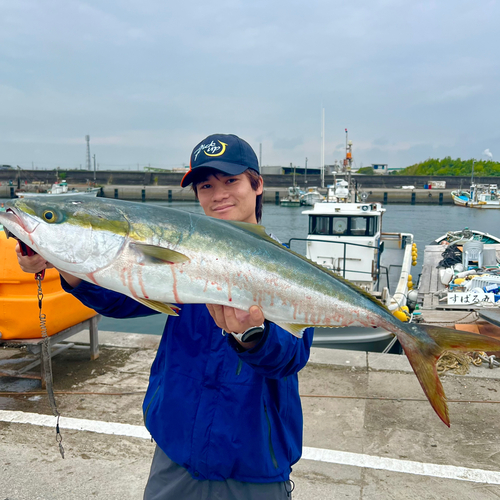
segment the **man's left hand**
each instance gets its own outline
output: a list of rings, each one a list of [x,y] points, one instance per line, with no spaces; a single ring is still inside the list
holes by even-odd
[[[263,324],[265,319],[261,309],[257,306],[251,306],[248,312],[228,306],[224,306],[211,304],[207,304],[208,309],[215,322],[219,327],[227,332],[242,333],[255,326],[259,326]]]

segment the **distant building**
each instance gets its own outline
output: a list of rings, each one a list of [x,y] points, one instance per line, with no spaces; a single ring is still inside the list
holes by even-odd
[[[289,175],[294,173],[294,167],[286,166],[287,167],[279,166],[261,166],[260,168],[263,175],[267,174],[268,175]],[[295,166],[295,175],[321,175],[321,168],[317,167],[308,167],[307,169],[303,166]],[[342,172],[340,165],[336,164],[334,165],[325,165],[325,175],[330,175],[334,173]]]
[[[375,175],[380,175],[387,174],[388,172],[388,164],[371,164],[371,166]]]
[[[13,169],[13,167],[9,165],[0,165],[0,170],[9,170]]]
[[[309,168],[308,166],[307,170],[307,174],[314,175],[318,175],[322,172],[320,168],[313,168],[315,167]],[[281,167],[281,172],[279,173],[288,174],[293,174],[294,172],[294,167]],[[306,171],[305,167],[300,167],[296,166],[295,169],[295,173],[298,175],[305,175]]]
[[[275,175],[281,175],[283,172],[283,167],[279,166],[261,166],[260,169],[262,174]]]

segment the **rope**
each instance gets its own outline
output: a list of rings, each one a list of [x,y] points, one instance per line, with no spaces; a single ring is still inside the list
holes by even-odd
[[[453,372],[460,375],[464,375],[469,372],[469,368],[473,358],[468,354],[459,353],[451,352],[446,352],[441,356],[436,365],[437,371],[439,375],[443,374],[447,371],[453,370]]]
[[[398,401],[428,402],[427,398],[398,398],[378,396],[350,396],[340,395],[300,394],[300,398],[314,398],[337,399],[362,400]],[[73,391],[55,391],[56,394],[75,395],[117,396],[145,394],[147,391],[138,391],[118,393],[105,393],[95,392]],[[40,391],[18,392],[6,392],[0,391],[0,397],[7,396],[42,395],[46,393]],[[500,400],[463,400],[447,399],[447,402],[456,403],[483,403],[500,404]]]

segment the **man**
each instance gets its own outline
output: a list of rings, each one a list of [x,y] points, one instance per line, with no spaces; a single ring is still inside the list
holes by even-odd
[[[292,489],[289,477],[292,465],[300,458],[302,446],[302,417],[297,373],[307,362],[312,341],[312,329],[306,330],[302,339],[298,339],[274,324],[266,321],[259,306],[252,306],[248,312],[212,304],[182,304],[179,316],[168,318],[155,361],[152,366],[148,390],[143,404],[144,422],[157,444],[144,496],[144,500],[197,499],[290,499]],[[194,148],[191,156],[190,169],[181,181],[182,188],[191,185],[206,215],[221,219],[257,224],[261,220],[263,183],[255,153],[246,142],[234,135],[216,134],[208,137]],[[61,273],[63,288],[103,315],[120,318],[144,316],[156,313],[130,298]],[[24,257],[17,253],[21,267],[28,272],[36,272],[51,265],[38,256]]]

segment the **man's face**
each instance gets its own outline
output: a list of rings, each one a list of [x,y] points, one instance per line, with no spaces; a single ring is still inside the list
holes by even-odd
[[[230,220],[253,223],[257,223],[255,215],[256,199],[263,191],[263,184],[261,179],[259,187],[256,191],[252,189],[249,177],[245,173],[230,176],[221,172],[210,176],[203,182],[197,184],[198,199],[206,215],[220,219]]]

